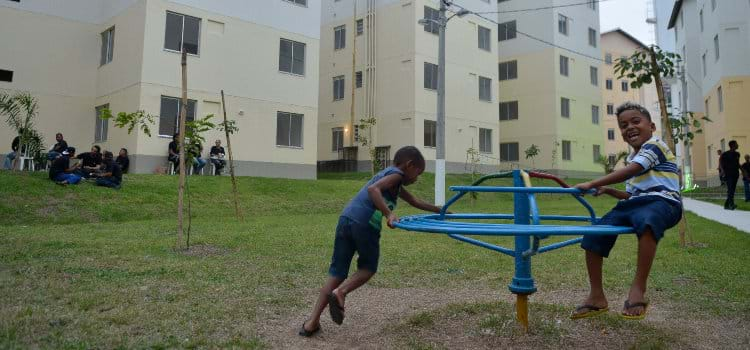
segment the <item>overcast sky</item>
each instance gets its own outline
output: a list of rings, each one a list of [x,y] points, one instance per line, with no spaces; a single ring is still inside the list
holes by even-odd
[[[646,6],[647,0],[608,0],[600,2],[600,28],[602,33],[619,27],[648,45],[653,43],[653,35],[650,30],[650,25],[645,22],[646,18]]]

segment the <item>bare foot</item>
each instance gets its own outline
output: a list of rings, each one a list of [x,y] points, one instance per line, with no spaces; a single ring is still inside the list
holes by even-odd
[[[639,316],[644,314],[646,309],[645,292],[637,288],[631,288],[626,303],[625,307],[623,309],[622,314],[628,316]]]

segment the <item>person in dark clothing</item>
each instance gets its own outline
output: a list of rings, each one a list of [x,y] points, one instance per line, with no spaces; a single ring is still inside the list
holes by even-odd
[[[79,176],[86,178],[92,177],[92,173],[98,172],[100,167],[102,163],[102,158],[101,149],[99,145],[95,145],[91,147],[91,151],[79,154],[76,158],[81,160],[81,161],[76,172]]]
[[[744,158],[746,162],[741,165],[741,169],[743,178],[744,192],[745,202],[750,202],[750,154],[746,154]]]
[[[70,157],[75,156],[75,147],[69,147],[61,153],[61,155],[53,160],[49,172],[49,178],[58,184],[62,185],[73,184],[77,184],[81,181],[81,177],[72,172],[76,169],[70,167]]]
[[[721,167],[720,162],[718,168],[720,182],[720,186],[724,186],[726,184],[725,177],[725,176]],[[722,155],[722,151],[721,149],[717,149],[717,156],[720,161]]]
[[[48,153],[46,157],[50,160],[53,160],[59,156],[63,152],[68,148],[68,146],[67,142],[63,139],[63,134],[57,132],[56,136],[56,140],[57,142]]]
[[[212,146],[209,153],[211,162],[214,166],[215,170],[215,175],[221,175],[222,170],[225,166],[225,159],[224,161],[225,153],[224,149],[221,145],[221,140],[215,140],[215,146]]]
[[[724,205],[724,209],[733,210],[737,207],[734,202],[734,197],[739,176],[740,164],[740,153],[737,152],[738,144],[734,139],[728,143],[730,149],[722,154],[719,161],[721,171],[724,175],[727,187],[727,198]]]
[[[123,173],[128,173],[129,166],[129,162],[128,151],[126,148],[121,148],[119,152],[118,156],[115,160],[115,161],[120,167]]]
[[[112,152],[106,151],[104,154],[104,162],[100,173],[96,174],[97,178],[96,181],[96,185],[111,188],[120,189],[122,181],[122,171],[119,165],[114,161]]]
[[[7,170],[11,170],[13,166],[13,162],[17,156],[18,155],[18,151],[20,140],[20,138],[21,137],[17,136],[13,139],[11,147],[11,152],[6,155],[3,167]]]
[[[174,164],[175,173],[179,172],[179,146],[178,141],[179,134],[173,134],[173,140],[169,143],[168,148],[168,161]]]
[[[199,174],[204,167],[207,163],[206,160],[202,159],[202,153],[203,149],[202,145],[199,141],[198,143],[192,144],[189,150],[190,150],[188,156],[192,159],[193,167],[193,174]]]

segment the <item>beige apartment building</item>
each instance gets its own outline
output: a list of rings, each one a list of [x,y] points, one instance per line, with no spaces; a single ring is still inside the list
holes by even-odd
[[[623,30],[618,28],[601,34],[601,43],[602,55],[605,61],[602,66],[603,82],[601,88],[604,107],[602,123],[605,135],[604,154],[612,164],[618,153],[632,151],[621,137],[615,113],[618,106],[626,102],[638,103],[648,109],[657,128],[657,135],[660,135],[661,121],[659,105],[656,90],[653,84],[645,85],[640,88],[634,88],[630,86],[630,82],[627,78],[619,79],[615,71],[615,65],[620,58],[629,57],[637,51],[647,47],[644,43]],[[623,167],[625,162],[619,162],[617,167]]]
[[[423,26],[417,23],[421,18],[437,18],[439,3],[435,0],[324,0],[322,6],[320,53],[320,85],[318,137],[318,158],[321,168],[326,168],[344,158],[354,161],[358,170],[369,170],[371,159],[362,137],[366,138],[377,151],[376,157],[386,165],[401,146],[412,145],[418,147],[425,155],[428,171],[434,171],[435,166],[438,41],[437,26]],[[497,171],[499,163],[497,77],[497,25],[472,15],[452,18],[447,25],[446,50],[446,168],[448,172],[468,172],[467,150],[474,147],[478,152],[481,171]],[[495,11],[496,1],[465,0],[460,4],[474,12]],[[375,118],[376,124],[370,129],[361,128],[361,119]]]
[[[316,178],[320,0],[271,0],[262,2],[191,0],[114,0],[108,1],[66,0],[64,7],[58,0],[0,1],[0,49],[1,91],[27,91],[39,99],[39,116],[36,124],[48,144],[53,144],[55,132],[62,132],[70,145],[83,152],[95,144],[115,152],[122,147],[130,149],[131,172],[150,173],[166,166],[167,146],[176,130],[181,97],[180,50],[188,51],[188,119],[210,115],[221,116],[221,90],[225,91],[228,118],[236,121],[239,131],[232,139],[236,170],[241,175],[299,178]],[[115,113],[142,110],[157,117],[152,138],[136,130],[130,134],[97,117],[98,111],[106,107]],[[222,132],[208,134],[203,157],[217,138],[226,145]],[[10,142],[15,132],[3,124],[0,128],[0,139]]]

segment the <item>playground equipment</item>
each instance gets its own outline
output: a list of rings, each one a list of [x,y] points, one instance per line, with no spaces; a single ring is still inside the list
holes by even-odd
[[[451,186],[450,190],[458,193],[448,200],[439,214],[426,214],[403,217],[395,226],[404,230],[445,234],[457,240],[499,252],[513,257],[515,261],[515,273],[508,289],[516,295],[516,318],[526,332],[528,329],[528,296],[537,291],[531,272],[531,256],[581,242],[582,237],[572,239],[540,247],[540,240],[553,235],[608,235],[634,233],[632,227],[624,227],[596,224],[598,220],[592,207],[582,197],[583,192],[569,186],[556,176],[542,173],[514,170],[509,172],[487,175],[477,180],[470,186]],[[501,192],[514,194],[514,214],[447,214],[448,208],[469,192]],[[589,216],[551,215],[540,215],[535,197],[536,193],[570,194],[587,209]],[[515,236],[514,250],[467,237],[471,236]],[[479,186],[484,182],[491,179],[513,177],[513,187]],[[562,187],[531,187],[530,177],[554,180]],[[565,225],[545,225],[540,223],[546,221],[568,221],[589,222],[590,225],[575,226]],[[464,222],[451,220],[514,220],[514,224]]]

